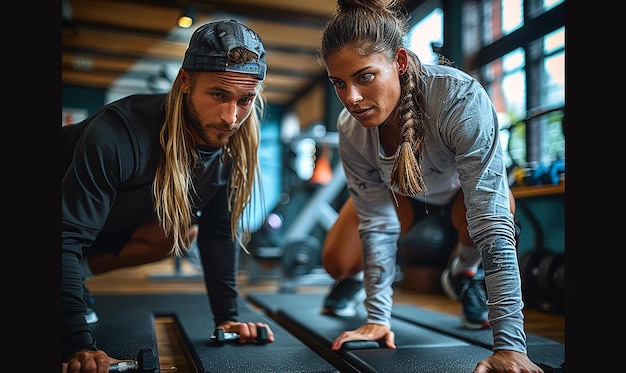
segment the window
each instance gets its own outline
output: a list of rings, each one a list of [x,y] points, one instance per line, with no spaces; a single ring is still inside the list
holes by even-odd
[[[454,61],[456,66],[476,77],[486,89],[494,103],[501,125],[503,147],[507,156],[507,166],[510,170],[514,167],[530,169],[556,162],[565,162],[565,142],[563,124],[565,113],[565,32],[563,0],[482,0],[444,4],[434,1],[427,1],[411,13],[415,23],[409,32],[409,48],[416,52],[424,63],[435,63],[437,56],[432,49],[432,45],[440,47],[444,55],[463,56],[462,61]],[[445,12],[452,14],[447,18]],[[443,37],[453,39],[447,41]]]
[[[483,84],[492,100],[498,116],[500,127],[505,130],[501,132],[501,140],[505,156],[506,165],[508,169],[515,164],[525,163],[525,132],[521,133],[519,127],[514,129],[510,126],[525,117],[526,109],[526,75],[524,67],[525,54],[523,49],[518,48],[484,66],[482,70]]]
[[[431,11],[415,25],[411,29],[408,34],[408,48],[415,52],[422,62],[428,64],[436,64],[438,60],[439,55],[433,51],[433,46],[441,46],[443,43],[443,12],[441,8],[436,8]]]
[[[554,9],[563,1],[529,1],[509,0],[482,0],[483,51],[490,49],[503,54],[490,56],[493,60],[477,66],[480,78],[492,98],[498,112],[503,133],[503,146],[507,155],[507,165],[510,169],[515,166],[528,169],[532,169],[564,160],[565,141],[562,128],[562,119],[564,115],[564,65],[565,55],[564,35],[565,29],[563,17],[550,16],[563,9]],[[547,23],[554,30],[547,33],[535,35],[534,29],[547,29]],[[549,15],[545,14],[550,10],[554,11]]]

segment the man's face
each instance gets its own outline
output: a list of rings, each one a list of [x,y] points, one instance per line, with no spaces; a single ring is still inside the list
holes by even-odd
[[[254,101],[262,82],[250,74],[226,72],[194,72],[190,74],[183,71],[182,90],[186,95],[184,104],[185,108],[187,125],[192,129],[193,138],[197,145],[203,145],[216,148],[221,147],[228,142],[229,138],[238,131],[242,124],[252,112]]]

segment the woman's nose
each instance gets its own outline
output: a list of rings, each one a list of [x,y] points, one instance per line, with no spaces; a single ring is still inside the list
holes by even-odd
[[[348,90],[348,94],[346,98],[346,101],[351,105],[355,105],[359,102],[363,100],[363,98],[358,90],[354,87],[350,87]]]

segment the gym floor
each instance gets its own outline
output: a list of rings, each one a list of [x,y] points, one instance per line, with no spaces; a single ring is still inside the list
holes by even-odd
[[[171,294],[190,293],[204,293],[205,289],[200,273],[186,260],[176,261],[171,258],[162,261],[133,268],[122,269],[89,279],[86,284],[93,295]],[[160,371],[194,372],[184,345],[179,337],[175,321],[171,318],[156,318],[156,329]],[[548,313],[528,307],[524,311],[526,332],[532,334],[559,342],[565,343],[565,315]],[[441,294],[420,293],[414,290],[409,290],[402,286],[395,286],[394,298],[395,304],[412,304],[436,311],[456,315],[460,314],[460,305]],[[254,281],[250,281],[248,271],[242,268],[239,279],[239,291],[243,297],[250,292],[260,292],[277,293],[285,282],[275,276],[262,276]],[[328,290],[328,285],[303,285],[295,288],[298,293],[313,292],[318,293]],[[272,272],[271,263],[259,263],[259,268]],[[94,307],[97,313],[97,302]]]

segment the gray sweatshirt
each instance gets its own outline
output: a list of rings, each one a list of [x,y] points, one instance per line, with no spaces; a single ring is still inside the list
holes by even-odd
[[[494,339],[494,350],[506,349],[526,353],[526,339],[523,323],[521,285],[514,236],[514,221],[509,206],[509,186],[499,134],[499,126],[495,110],[486,91],[474,78],[456,68],[437,65],[424,65],[424,74],[420,77],[425,83],[426,110],[428,117],[425,132],[425,151],[421,166],[426,185],[426,192],[412,197],[433,205],[448,204],[460,187],[464,191],[469,233],[481,254],[486,277],[490,323]],[[366,322],[391,326],[392,299],[397,249],[400,227],[393,201],[389,196],[390,187],[389,178],[395,156],[385,157],[380,144],[378,128],[363,128],[344,107],[338,118],[339,151],[347,181],[348,188],[360,219],[360,235],[363,243],[367,318]]]

